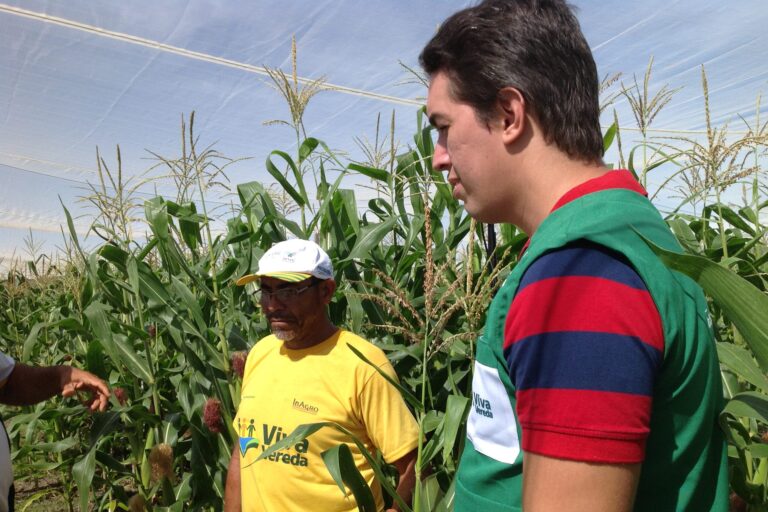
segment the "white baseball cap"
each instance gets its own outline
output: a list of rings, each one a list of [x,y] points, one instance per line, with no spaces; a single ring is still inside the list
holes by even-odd
[[[312,241],[297,239],[291,239],[273,245],[261,258],[258,263],[258,269],[255,273],[246,275],[238,279],[236,284],[240,286],[250,283],[264,276],[290,282],[300,282],[312,276],[324,280],[333,278],[333,268],[329,257],[325,251]]]

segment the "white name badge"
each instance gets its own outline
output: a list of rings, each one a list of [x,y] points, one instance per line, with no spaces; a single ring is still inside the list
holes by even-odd
[[[491,458],[504,463],[510,464],[514,463],[520,452],[519,436],[516,419],[506,391],[498,373],[497,369],[475,362],[472,386],[472,397],[471,410],[468,418],[467,433],[468,437],[477,451]]]

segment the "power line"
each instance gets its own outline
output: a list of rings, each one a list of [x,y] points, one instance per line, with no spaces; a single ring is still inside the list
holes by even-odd
[[[17,171],[61,180],[82,186],[84,188],[88,188],[92,186],[92,183],[71,178],[51,174],[41,171],[23,168],[3,163],[0,163],[0,166],[6,167]],[[134,193],[141,196],[152,197],[163,196],[159,193],[141,191],[137,189]],[[210,200],[206,199],[206,203],[219,207],[230,206],[230,203],[226,203],[218,201]],[[115,190],[110,186],[105,187],[110,190]]]
[[[16,7],[0,3],[0,11],[7,13],[86,32],[97,36],[109,38],[194,59],[237,69],[265,76],[270,76],[267,68],[190,50],[170,45],[157,41],[115,31],[108,30],[103,28]],[[322,89],[403,105],[420,107],[424,104],[419,101],[382,94],[355,88],[332,84],[326,82],[319,85]],[[297,81],[303,84],[311,84],[317,80],[297,76]]]
[[[157,50],[193,59],[237,69],[265,76],[270,76],[266,67],[253,65],[233,60],[162,43],[157,41],[78,22],[71,20],[0,3],[0,12],[23,17],[89,33],[95,35]],[[401,105],[421,107],[425,104],[422,100],[403,98],[325,82],[320,85],[321,89],[378,100]],[[676,134],[705,134],[706,130],[684,130],[647,128],[645,132]],[[317,80],[303,77],[297,77],[297,81],[303,84],[311,84]],[[619,127],[626,131],[640,131],[640,128]],[[732,131],[733,135],[747,135],[747,131]]]
[[[707,130],[693,130],[671,129],[666,129],[646,128],[646,132],[673,134],[694,135],[703,135],[707,134]],[[619,130],[623,131],[642,132],[640,128],[633,127],[619,126]],[[730,131],[726,132],[730,135],[747,135],[753,132],[743,131]],[[610,126],[606,125],[602,125],[600,129],[607,130]]]

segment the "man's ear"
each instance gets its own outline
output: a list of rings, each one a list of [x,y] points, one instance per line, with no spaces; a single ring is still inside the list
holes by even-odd
[[[333,297],[336,287],[335,279],[328,279],[319,284],[322,299],[325,304],[329,304]]]
[[[510,144],[519,138],[526,128],[526,106],[525,99],[521,92],[517,89],[512,87],[505,87],[499,91],[497,102],[502,121],[504,144]]]

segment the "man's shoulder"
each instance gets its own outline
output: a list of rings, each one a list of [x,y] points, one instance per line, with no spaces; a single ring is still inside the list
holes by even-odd
[[[585,240],[580,239],[545,252],[535,259],[526,270],[520,284],[521,290],[527,286],[542,280],[575,277],[599,279],[617,282],[629,287],[637,289],[646,289],[647,287],[624,254],[602,245]]]
[[[262,367],[266,361],[272,361],[275,354],[278,354],[282,342],[273,335],[269,335],[262,338],[252,346],[248,353],[244,370],[243,382],[245,383],[250,377],[255,367]],[[268,367],[270,365],[266,363]]]
[[[248,358],[262,356],[279,348],[281,343],[279,339],[271,334],[262,338],[253,345],[249,351]]]
[[[15,364],[15,360],[11,357],[0,351],[0,372],[4,371],[7,368],[12,368]]]
[[[15,366],[15,362],[13,358],[9,356],[2,352],[0,352],[0,387],[4,386],[5,382],[8,378],[12,372]]]
[[[339,337],[337,346],[347,353],[348,351],[354,359],[366,364],[349,348],[351,347],[362,355],[367,359],[378,366],[389,362],[382,349],[378,347],[371,342],[347,330],[342,330]]]

